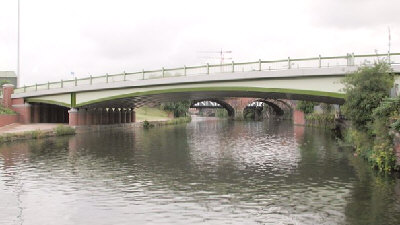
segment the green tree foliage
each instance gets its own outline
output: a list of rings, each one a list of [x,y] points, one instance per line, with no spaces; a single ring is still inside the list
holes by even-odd
[[[393,87],[394,79],[389,65],[383,62],[378,62],[372,67],[363,66],[357,71],[347,76],[344,80],[346,95],[343,110],[347,118],[351,120],[355,130],[353,131],[352,140],[356,147],[358,154],[366,158],[375,167],[382,171],[389,171],[393,169],[395,165],[395,159],[393,147],[393,140],[390,134],[389,128],[391,116],[396,115],[400,105],[400,100],[388,100],[390,89]]]
[[[345,97],[345,103],[343,107],[343,111],[347,118],[350,119],[355,127],[360,130],[367,130],[369,125],[373,119],[372,113],[374,109],[378,107],[383,98],[389,97],[389,93],[394,81],[394,76],[390,72],[390,65],[380,62],[371,67],[365,66],[361,67],[355,72],[348,75],[346,77],[343,81],[345,85],[346,96]]]
[[[314,112],[314,107],[316,104],[316,103],[308,101],[298,101],[297,104],[296,108],[301,111],[305,113],[305,114],[309,114]]]
[[[331,114],[333,110],[333,106],[330,104],[325,103],[321,103],[320,106],[322,110],[323,114]]]
[[[180,101],[178,102],[169,102],[161,104],[161,109],[164,110],[169,111],[174,113],[174,117],[183,117],[187,115],[189,109],[191,104],[190,101]]]
[[[227,110],[223,108],[221,109],[222,108],[217,108],[216,111],[216,116],[218,117],[225,118],[223,117],[228,117],[228,112]]]

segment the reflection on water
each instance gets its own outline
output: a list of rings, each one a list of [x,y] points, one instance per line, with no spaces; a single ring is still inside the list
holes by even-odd
[[[400,224],[400,180],[391,176],[382,176],[375,174],[364,161],[352,157],[350,152],[338,148],[329,133],[322,130],[293,126],[288,121],[240,122],[209,120],[194,120],[190,124],[157,128],[146,130],[141,129],[97,132],[68,137],[16,143],[0,147],[0,224],[152,224],[156,223],[177,224],[201,223],[216,224]]]

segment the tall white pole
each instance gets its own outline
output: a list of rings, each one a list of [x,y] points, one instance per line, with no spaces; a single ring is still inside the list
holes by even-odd
[[[17,87],[19,87],[20,81],[20,0],[18,0],[18,29],[17,46],[17,77]]]
[[[391,63],[390,58],[391,44],[391,34],[390,27],[388,27],[388,61],[389,65]]]

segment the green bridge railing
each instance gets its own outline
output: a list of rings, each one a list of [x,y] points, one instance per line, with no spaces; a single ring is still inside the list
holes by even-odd
[[[170,77],[201,75],[205,75],[223,73],[275,70],[284,70],[298,68],[320,68],[344,66],[369,65],[378,60],[385,60],[391,64],[397,64],[396,62],[400,63],[400,53],[391,53],[389,54],[380,54],[360,55],[348,54],[344,56],[324,57],[320,56],[311,58],[290,58],[278,60],[266,61],[260,60],[252,62],[234,62],[222,64],[208,64],[200,66],[185,66],[178,68],[164,68],[157,70],[142,71],[129,73],[125,72],[117,74],[108,74],[100,76],[93,76],[82,78],[77,78],[70,80],[63,80],[56,82],[51,82],[21,87],[14,90],[14,93],[19,93],[32,92],[44,90],[63,88],[85,85],[101,84],[115,82],[134,81],[139,80],[156,79]]]

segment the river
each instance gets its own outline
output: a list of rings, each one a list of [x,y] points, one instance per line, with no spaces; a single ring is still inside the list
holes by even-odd
[[[353,156],[351,150],[339,148],[331,133],[322,129],[293,126],[290,121],[236,122],[224,120],[195,118],[191,123],[173,126],[158,127],[147,129],[126,129],[86,133],[72,136],[17,142],[0,146],[0,224],[17,224],[36,225],[55,224],[59,225],[70,224],[100,225],[117,224],[361,224],[400,224],[400,180],[397,175],[379,175],[363,160]]]

